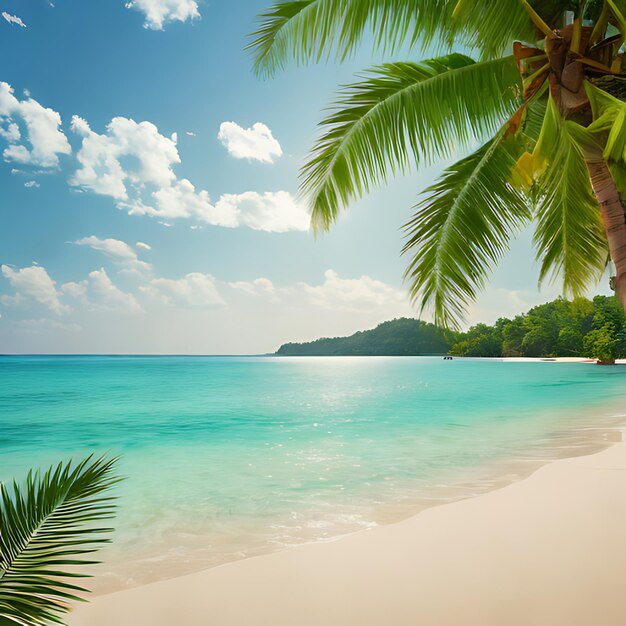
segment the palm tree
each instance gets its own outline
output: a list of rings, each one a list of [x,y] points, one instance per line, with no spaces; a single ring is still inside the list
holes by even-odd
[[[540,279],[562,277],[565,292],[575,296],[600,279],[611,259],[617,272],[611,281],[626,311],[626,227],[621,193],[626,192],[626,63],[622,52],[626,33],[626,0],[301,0],[278,3],[260,16],[260,25],[251,44],[258,74],[272,75],[292,57],[299,62],[329,58],[345,59],[365,37],[386,51],[434,48],[443,56],[420,62],[396,62],[374,67],[340,90],[337,99],[321,126],[323,130],[302,170],[302,190],[310,205],[314,229],[328,229],[345,206],[390,176],[461,153],[469,154],[443,172],[442,176],[424,192],[405,228],[407,237],[403,252],[410,256],[406,274],[413,300],[433,310],[436,322],[457,327],[469,303],[475,299],[492,268],[506,252],[511,238],[534,221],[534,242],[541,264]]]
[[[69,610],[68,602],[82,599],[76,594],[86,592],[84,588],[67,581],[87,575],[77,572],[77,566],[90,565],[98,562],[84,558],[109,541],[106,535],[111,529],[98,525],[103,520],[111,519],[114,511],[114,498],[104,493],[119,480],[114,474],[115,459],[93,459],[89,457],[74,467],[71,463],[63,464],[51,468],[43,474],[29,472],[24,488],[14,482],[11,489],[0,484],[0,625],[39,626],[63,623],[60,616]]]

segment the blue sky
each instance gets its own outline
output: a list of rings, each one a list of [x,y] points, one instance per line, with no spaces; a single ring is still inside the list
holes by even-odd
[[[307,230],[306,209],[297,198],[298,170],[317,132],[316,125],[339,83],[350,82],[355,72],[384,59],[365,47],[347,64],[288,68],[272,80],[257,79],[244,47],[256,15],[269,0],[212,1],[176,0],[137,0],[130,7],[122,0],[0,0],[0,94],[0,218],[0,352],[197,353],[257,353],[275,350],[281,342],[350,333],[396,316],[413,314],[402,283],[401,227],[422,190],[442,168],[434,167],[406,177],[356,203],[331,232],[316,239]],[[529,235],[524,234],[495,274],[491,285],[470,312],[468,323],[510,315],[559,294],[556,285],[539,290]]]

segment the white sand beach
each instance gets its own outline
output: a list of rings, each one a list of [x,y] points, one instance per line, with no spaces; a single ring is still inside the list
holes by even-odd
[[[569,363],[590,363],[595,364],[596,360],[583,357],[505,357],[501,359],[504,362],[546,362]],[[618,364],[620,361],[616,361]]]
[[[480,496],[424,510],[406,521],[351,535],[332,542],[305,545],[269,555],[231,563],[199,573],[91,599],[91,604],[78,607],[68,621],[73,626],[308,626],[414,626],[418,624],[444,626],[621,626],[626,623],[626,530],[626,444],[619,429],[612,432],[619,441],[599,453],[551,462],[524,480]]]

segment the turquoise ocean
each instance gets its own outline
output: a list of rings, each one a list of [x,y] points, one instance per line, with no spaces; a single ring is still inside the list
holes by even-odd
[[[582,453],[606,439],[609,430],[623,418],[619,408],[625,392],[626,368],[580,364],[503,362],[491,360],[424,358],[353,358],[0,356],[0,480],[25,477],[26,470],[94,452],[121,456],[119,469],[126,479],[118,488],[119,506],[114,545],[105,552],[96,588],[103,592],[191,571],[309,541],[324,540],[406,517],[423,507],[484,491],[526,474],[548,459]]]

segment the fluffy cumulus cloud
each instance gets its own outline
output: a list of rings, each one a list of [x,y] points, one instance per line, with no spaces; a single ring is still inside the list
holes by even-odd
[[[272,163],[275,157],[282,157],[282,149],[279,142],[274,138],[271,129],[264,124],[257,121],[251,128],[244,129],[235,122],[229,121],[221,123],[218,138],[227,149],[230,155],[239,159],[255,160],[267,163]]]
[[[154,278],[140,288],[141,292],[153,299],[175,307],[214,308],[233,304],[231,296],[237,292],[246,296],[253,296],[274,304],[278,303],[290,307],[316,307],[331,311],[354,312],[391,311],[393,315],[411,315],[411,309],[405,291],[368,276],[357,278],[343,278],[335,271],[327,270],[320,285],[301,282],[285,286],[277,286],[270,279],[263,277],[248,281],[222,282],[210,274],[194,272],[177,279],[161,278]]]
[[[319,285],[310,285],[304,282],[298,283],[297,288],[309,297],[312,303],[324,308],[348,311],[355,311],[391,306],[408,313],[410,309],[405,291],[394,287],[368,276],[352,279],[342,278],[335,270],[330,269],[325,272],[325,281]]]
[[[322,336],[337,336],[372,327],[384,320],[414,315],[403,290],[368,276],[344,277],[331,269],[319,280],[278,284],[266,277],[227,282],[205,272],[192,272],[172,277],[158,277],[142,274],[139,282],[116,284],[102,267],[83,278],[57,286],[44,268],[39,266],[17,269],[5,265],[0,268],[6,280],[0,280],[0,303],[7,305],[0,326],[0,338],[7,349],[18,351],[57,351],[70,349],[78,352],[245,353],[273,351],[284,341],[307,341]],[[86,237],[86,242],[125,258],[133,258],[125,247]],[[34,313],[24,317],[25,309]]]
[[[239,225],[236,215],[226,207],[225,209],[212,203],[208,193],[204,190],[197,191],[192,183],[188,179],[183,179],[170,186],[160,188],[152,194],[152,204],[147,206],[143,204],[134,206],[131,212],[144,213],[163,218],[191,218],[212,225],[234,228]]]
[[[125,117],[116,117],[107,125],[107,134],[99,134],[91,130],[87,121],[75,115],[71,123],[72,130],[82,137],[82,145],[77,157],[81,167],[75,172],[70,184],[124,201],[130,200],[129,187],[140,188],[146,185],[161,187],[169,186],[175,179],[175,175],[171,168],[173,164],[181,163],[175,141],[160,134],[156,126],[146,121],[139,123]],[[122,165],[121,160],[132,161],[126,170]]]
[[[131,214],[148,215],[167,223],[176,219],[192,219],[205,224],[233,228],[240,226],[271,232],[304,231],[309,228],[309,216],[304,207],[285,191],[263,193],[247,192],[239,194],[224,194],[214,204],[206,190],[198,190],[188,179],[178,179],[172,168],[181,162],[174,137],[163,136],[151,122],[138,123],[131,119],[116,117],[108,125],[104,134],[95,133],[84,119],[74,116],[71,129],[82,137],[82,144],[77,156],[80,166],[69,182],[73,187],[109,196],[116,200],[117,206]]]
[[[66,155],[71,153],[71,147],[66,137],[60,128],[62,122],[59,113],[49,108],[44,107],[31,97],[21,100],[15,97],[13,88],[7,82],[0,82],[0,137],[9,143],[3,152],[4,161],[47,168],[59,166],[59,155]],[[25,128],[27,145],[23,142],[19,124],[23,124]]]
[[[0,269],[15,291],[15,295],[9,296],[5,295],[0,298],[0,302],[4,305],[37,303],[44,306],[57,315],[67,312],[71,309],[60,301],[60,293],[57,289],[55,281],[49,276],[45,268],[37,265],[19,269],[15,269],[7,265],[2,265]]]
[[[277,286],[270,280],[264,277],[251,281],[237,281],[226,284],[232,289],[275,303],[280,302],[283,306],[299,308],[316,308],[331,312],[358,313],[379,313],[393,317],[412,314],[406,291],[365,275],[358,278],[343,278],[336,271],[329,269],[324,274],[324,280],[318,284],[300,282],[285,286]]]
[[[210,308],[221,307],[226,304],[218,290],[215,278],[210,274],[204,274],[195,272],[178,279],[155,278],[151,280],[147,285],[141,288],[144,293],[153,298],[171,306],[178,306],[200,308]]]
[[[21,134],[19,127],[14,121],[8,121],[5,117],[5,121],[0,121],[0,137],[4,139],[10,143],[14,143],[20,140]]]
[[[21,18],[15,15],[10,14],[4,10],[1,15],[9,24],[16,25],[26,29],[26,25]]]
[[[256,295],[273,295],[276,293],[276,289],[272,281],[264,277],[262,277],[252,281],[238,281],[229,283],[230,288],[241,290],[249,294]]]
[[[88,278],[82,281],[65,283],[61,288],[64,294],[76,300],[89,309],[96,310],[103,310],[122,313],[137,313],[143,311],[134,295],[123,291],[113,283],[104,268],[89,273]]]
[[[199,18],[200,16],[198,4],[195,0],[133,0],[126,3],[126,8],[138,10],[145,15],[145,20],[144,27],[154,30],[163,30],[166,23],[173,21],[179,21],[183,22]]]
[[[254,192],[245,192],[241,194],[224,194],[219,200],[216,205],[221,214],[232,215],[237,224],[245,225],[255,230],[270,232],[307,231],[310,225],[310,216],[303,204],[295,200],[291,194],[285,191],[261,193]]]
[[[129,245],[123,241],[111,238],[101,239],[92,235],[73,242],[77,245],[89,247],[100,252],[113,259],[114,262],[127,269],[137,271],[147,271],[151,269],[151,265],[139,259],[136,251]],[[136,246],[145,249],[151,249],[147,244],[139,245],[140,241]]]

